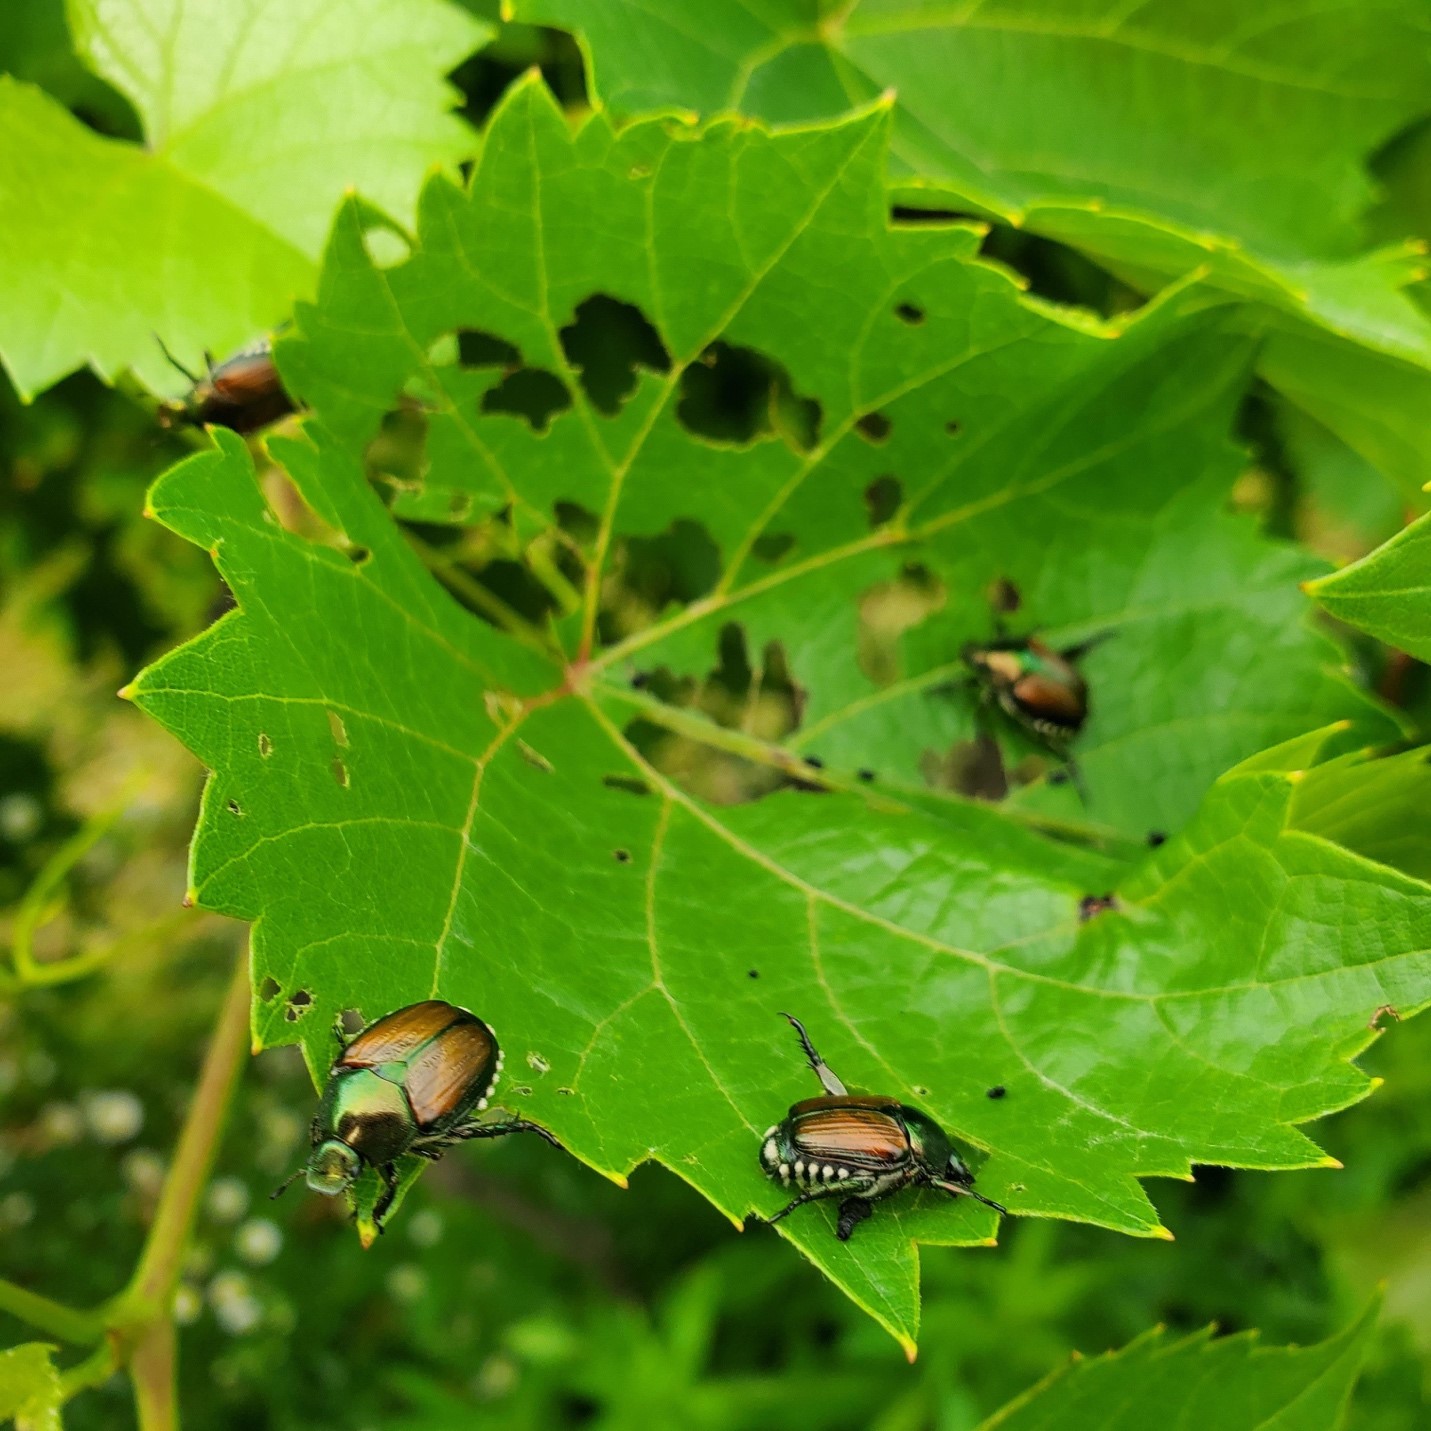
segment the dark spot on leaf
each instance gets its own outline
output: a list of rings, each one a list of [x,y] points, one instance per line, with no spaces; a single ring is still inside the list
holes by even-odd
[[[919,1086],[915,1086],[913,1090],[916,1095],[922,1097],[928,1096],[929,1092],[928,1087]]]
[[[271,755],[273,747],[271,739],[266,733],[260,732],[258,738],[258,747],[261,757],[267,758]]]
[[[821,413],[818,401],[795,394],[788,371],[778,362],[755,350],[718,341],[707,348],[700,358],[682,373],[676,417],[688,431],[709,441],[744,446],[770,434],[778,435],[798,450],[809,451],[818,441]]]
[[[623,848],[619,848],[613,851],[613,856],[617,862],[622,864],[629,863],[632,857],[630,851]]]
[[[637,672],[631,677],[630,684],[633,689],[642,689],[648,684],[649,678],[648,674],[644,672]]]
[[[497,367],[511,369],[518,367],[521,362],[520,352],[514,345],[492,334],[477,329],[460,329],[457,334],[458,353],[461,366],[469,368]]]
[[[1116,908],[1116,897],[1110,892],[1103,895],[1086,895],[1081,898],[1079,904],[1079,918],[1081,922],[1086,922],[1100,914]]]
[[[335,758],[330,765],[335,780],[340,787],[347,788],[349,784],[349,775],[346,767],[341,759]]]
[[[896,306],[894,312],[899,319],[908,325],[915,326],[922,324],[925,320],[925,314],[923,310],[915,305],[907,302],[903,302]]]
[[[636,777],[617,775],[608,775],[603,778],[603,784],[610,788],[622,791],[629,794],[640,796],[648,796],[651,792],[646,782]]]
[[[866,489],[865,496],[871,528],[877,528],[890,520],[898,510],[903,500],[902,482],[892,474],[882,474],[874,479]]]
[[[1068,783],[1070,777],[1069,772],[1065,769],[1060,768],[1052,771],[1048,774],[1047,781],[1049,785],[1058,786]]]
[[[805,763],[809,766],[818,770],[824,768],[825,763],[820,757],[813,755],[809,755],[805,757]]]
[[[746,976],[751,979],[757,979],[760,977],[758,969],[749,969]]]
[[[449,498],[448,511],[451,517],[458,522],[463,521],[470,515],[472,503],[470,495],[465,493],[455,493]]]
[[[258,991],[259,1000],[266,1003],[272,1001],[281,991],[281,987],[277,981],[270,976],[266,976],[262,982]]]
[[[556,375],[544,369],[522,368],[507,374],[500,383],[482,396],[481,406],[482,412],[508,414],[522,419],[537,432],[544,432],[556,414],[572,406],[572,395]]]
[[[638,382],[637,367],[663,373],[669,371],[670,358],[654,326],[636,306],[599,293],[578,305],[574,322],[560,331],[559,337],[568,362],[577,371],[582,388],[597,410],[611,417],[634,392]]]
[[[929,783],[937,788],[948,789],[970,798],[991,801],[1001,801],[1008,793],[1009,781],[997,743],[987,732],[979,734],[974,740],[956,741],[943,756],[928,752],[921,758],[921,772]]]
[[[987,1090],[986,1096],[990,1099],[997,1100],[1005,1098],[1007,1089],[1002,1085],[995,1085]]]
[[[516,748],[524,761],[535,768],[545,773],[554,773],[554,766],[547,758],[524,741],[519,739],[516,743]]]
[[[962,432],[962,425],[959,421],[951,419],[945,423],[945,431],[950,437],[957,436]]]
[[[1000,577],[993,582],[989,591],[989,600],[992,610],[998,614],[1011,614],[1018,611],[1021,605],[1021,595],[1015,584],[1006,578]]]
[[[1147,844],[1151,847],[1155,848],[1165,843],[1168,837],[1163,831],[1150,831],[1147,837]]]
[[[791,533],[762,534],[752,545],[751,549],[754,555],[761,560],[771,564],[778,563],[795,545],[795,537]]]
[[[236,817],[242,817],[243,811],[236,799],[230,799],[227,803],[228,812]]]
[[[347,548],[346,553],[352,564],[360,566],[368,562],[372,554],[369,548],[359,545],[354,545]]]
[[[876,779],[875,771],[867,768],[862,768],[857,772],[857,776],[860,781],[868,783]]]
[[[892,423],[888,417],[878,412],[870,412],[859,417],[854,424],[855,430],[867,441],[874,444],[881,444],[887,440],[892,430]]]

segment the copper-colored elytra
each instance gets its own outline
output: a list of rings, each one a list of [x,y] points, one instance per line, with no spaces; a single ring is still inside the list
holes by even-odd
[[[474,1020],[449,1028],[440,1043],[427,1047],[407,1065],[405,1086],[413,1112],[420,1125],[426,1126],[454,1112],[463,1095],[469,1093],[493,1057],[493,1040],[486,1027]]]
[[[828,1158],[845,1162],[867,1160],[882,1164],[899,1161],[907,1152],[908,1140],[902,1124],[886,1110],[898,1106],[888,1099],[866,1102],[849,1099],[818,1098],[795,1105],[790,1112],[797,1147],[821,1159]]]
[[[1085,710],[1084,702],[1079,691],[1071,688],[1065,683],[1036,672],[1021,677],[1013,686],[1013,694],[1020,704],[1039,716],[1054,722],[1072,727],[1078,726],[1084,718]]]
[[[430,1000],[409,1006],[380,1019],[353,1039],[343,1050],[334,1067],[372,1067],[405,1060],[418,1048],[455,1023],[476,1023],[475,1017],[442,1001]]]
[[[216,396],[225,401],[241,405],[263,396],[283,392],[282,383],[270,352],[239,355],[227,360],[210,375],[208,382]]]

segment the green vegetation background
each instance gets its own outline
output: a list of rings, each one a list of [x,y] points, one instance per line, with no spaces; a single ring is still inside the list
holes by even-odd
[[[926,1249],[920,1358],[911,1368],[890,1338],[807,1264],[757,1230],[738,1237],[706,1201],[663,1169],[640,1168],[624,1193],[577,1163],[516,1142],[448,1158],[411,1193],[390,1238],[362,1256],[336,1208],[298,1195],[271,1207],[266,1193],[291,1167],[313,1100],[297,1050],[269,1051],[246,1070],[180,1283],[181,1403],[187,1428],[386,1428],[436,1431],[479,1423],[494,1428],[872,1428],[876,1431],[969,1431],[1068,1357],[1122,1347],[1160,1323],[1175,1332],[1258,1329],[1267,1345],[1318,1342],[1349,1326],[1384,1284],[1386,1300],[1346,1422],[1357,1431],[1410,1431],[1428,1423],[1426,1358],[1431,1342],[1431,1020],[1390,1027],[1360,1063],[1386,1082],[1372,1101],[1320,1123],[1315,1136],[1346,1169],[1263,1174],[1199,1168],[1194,1182],[1158,1184],[1157,1205],[1174,1242],[1147,1242],[1060,1222],[1013,1219],[995,1249]],[[78,1305],[96,1304],[123,1284],[143,1242],[174,1135],[244,930],[214,916],[176,914],[201,778],[190,756],[112,694],[139,666],[204,628],[222,597],[207,556],[139,515],[148,483],[190,447],[157,431],[143,403],[83,372],[62,380],[29,406],[0,391],[0,918],[12,917],[35,876],[78,831],[96,832],[46,930],[46,952],[115,949],[88,977],[0,1004],[0,1265],[4,1277]],[[1254,461],[1235,495],[1273,533],[1298,537],[1326,556],[1357,557],[1388,537],[1401,520],[1398,494],[1323,430],[1277,409],[1264,390],[1244,419]],[[134,113],[70,57],[58,5],[33,7],[33,33],[1,32],[36,80],[103,134],[138,137]],[[508,26],[493,46],[455,72],[467,118],[479,123],[510,79],[537,63],[564,101],[581,103],[582,65],[571,41],[555,33]],[[1057,299],[1107,309],[1109,279],[1070,250],[1003,231],[992,241],[1000,256]],[[1367,676],[1423,726],[1431,701],[1425,670],[1364,643]],[[130,1392],[118,1377],[65,1408],[70,1431],[128,1425]],[[672,767],[719,790],[738,777],[714,760],[692,773],[689,752],[668,752]],[[708,708],[745,707],[739,675],[707,692]],[[0,1315],[0,1343],[27,1340],[20,1324]]]

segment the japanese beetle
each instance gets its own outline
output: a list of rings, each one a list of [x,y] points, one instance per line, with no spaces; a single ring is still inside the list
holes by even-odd
[[[492,1029],[470,1012],[439,1000],[427,1000],[389,1013],[346,1040],[340,1019],[334,1026],[339,1048],[310,1131],[312,1149],[306,1163],[271,1195],[275,1198],[302,1175],[312,1191],[334,1197],[352,1186],[365,1165],[375,1167],[387,1185],[372,1214],[378,1228],[398,1189],[396,1162],[406,1153],[436,1161],[448,1146],[468,1139],[496,1137],[515,1132],[535,1132],[557,1147],[561,1145],[544,1129],[528,1121],[478,1122],[475,1115],[486,1109],[504,1060]]]
[[[768,1221],[773,1224],[804,1203],[837,1196],[842,1197],[836,1233],[838,1240],[847,1241],[856,1225],[871,1215],[873,1204],[907,1186],[927,1184],[957,1196],[969,1196],[1003,1214],[1006,1209],[973,1190],[974,1176],[953,1148],[950,1138],[929,1116],[891,1096],[851,1093],[815,1051],[801,1022],[789,1014],[783,1014],[796,1030],[808,1061],[826,1093],[794,1104],[783,1121],[765,1132],[759,1156],[765,1174],[788,1188],[793,1183],[804,1190]]]
[[[272,356],[272,339],[266,336],[217,364],[206,354],[206,374],[200,378],[183,366],[160,341],[166,357],[193,384],[189,393],[182,399],[164,401],[159,407],[158,422],[167,429],[186,424],[197,426],[212,424],[245,434],[259,430],[295,410],[295,404],[284,389]]]
[[[965,647],[962,655],[978,682],[1015,723],[1038,738],[1057,753],[1063,753],[1082,726],[1088,714],[1088,688],[1073,662],[1088,646],[1057,652],[1034,637],[1021,640],[1005,640],[983,647],[972,644]]]

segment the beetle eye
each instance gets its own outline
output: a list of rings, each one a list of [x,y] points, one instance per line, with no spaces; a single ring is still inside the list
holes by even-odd
[[[354,1150],[340,1141],[328,1139],[315,1150],[308,1164],[306,1181],[309,1189],[327,1196],[335,1196],[351,1185],[359,1173],[359,1158]]]

